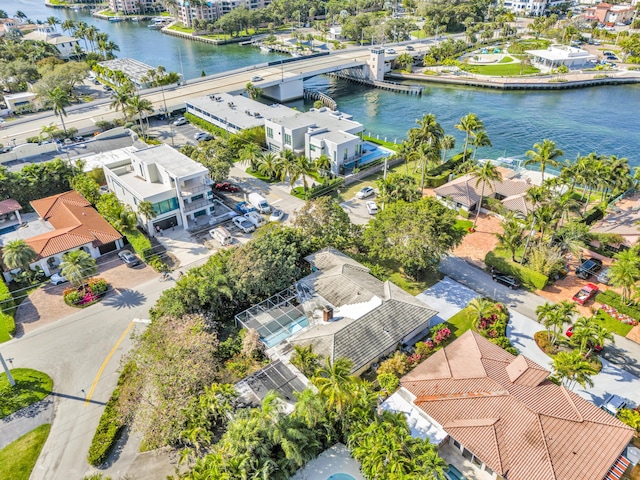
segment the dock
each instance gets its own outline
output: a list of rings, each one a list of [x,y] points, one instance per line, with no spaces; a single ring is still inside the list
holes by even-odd
[[[418,85],[411,85],[385,81],[376,81],[356,76],[350,75],[339,71],[328,73],[327,75],[353,82],[398,93],[421,96],[423,91],[423,87]]]

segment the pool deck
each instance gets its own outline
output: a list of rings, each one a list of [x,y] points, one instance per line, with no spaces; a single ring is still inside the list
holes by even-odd
[[[338,443],[326,450],[291,477],[291,480],[326,480],[332,475],[339,473],[344,473],[350,475],[356,480],[366,480],[364,476],[360,473],[360,466],[359,462],[352,458],[346,446],[340,443]]]

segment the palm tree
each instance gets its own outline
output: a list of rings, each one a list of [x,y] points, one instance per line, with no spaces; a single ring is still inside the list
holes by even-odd
[[[554,371],[553,378],[563,383],[568,388],[572,390],[576,383],[584,388],[588,386],[592,388],[593,384],[591,377],[597,373],[594,368],[585,360],[579,350],[574,350],[570,352],[560,352],[553,358],[553,369]]]
[[[48,100],[52,105],[54,114],[60,116],[61,121],[65,135],[67,134],[66,125],[65,127],[63,116],[67,115],[65,108],[71,104],[68,95],[65,90],[61,89],[58,85],[54,88],[46,91],[45,94]]]
[[[88,253],[83,250],[75,250],[65,253],[62,257],[62,261],[60,265],[62,275],[68,279],[74,286],[81,286],[84,290],[85,280],[97,273],[97,268],[96,261]]]
[[[502,233],[496,233],[496,236],[500,245],[508,250],[511,254],[512,261],[515,261],[515,254],[518,248],[522,245],[524,238],[524,227],[513,212],[508,212],[504,217],[501,223]]]
[[[622,288],[622,302],[627,303],[631,297],[631,290],[640,278],[640,262],[636,250],[625,250],[615,255],[616,262],[612,263],[609,269],[609,277],[611,282],[614,286]]]
[[[414,59],[412,55],[407,52],[402,52],[396,59],[396,63],[403,66],[405,70],[411,72],[412,66],[414,62]]]
[[[525,155],[530,158],[523,163],[524,167],[533,164],[540,165],[540,167],[542,182],[544,182],[544,174],[547,166],[557,167],[560,164],[559,159],[564,153],[563,151],[557,148],[555,142],[547,139],[544,139],[542,143],[537,143],[533,145],[534,150],[528,150]]]
[[[278,175],[278,159],[273,153],[269,152],[260,157],[262,158],[258,167],[258,171],[261,175],[265,175],[267,177],[271,180],[274,180]]]
[[[245,85],[245,89],[243,93],[247,93],[248,97],[253,100],[255,100],[259,97],[260,97],[262,93],[262,89],[256,87],[253,83],[249,82]]]
[[[313,345],[309,345],[305,347],[298,345],[294,345],[294,353],[291,358],[291,363],[302,372],[305,376],[310,377],[314,376],[319,366],[319,355],[313,352]]]
[[[260,146],[254,143],[247,143],[240,152],[240,159],[242,163],[249,163],[251,170],[255,172],[257,170],[262,153]]]
[[[58,129],[51,122],[48,126],[46,125],[41,128],[40,139],[47,139],[51,138],[53,132],[54,132]]]
[[[2,248],[2,258],[5,265],[10,269],[20,269],[26,273],[30,273],[30,264],[34,262],[37,258],[37,254],[31,246],[27,244],[25,240],[19,239],[7,242]]]
[[[586,356],[590,344],[593,344],[595,337],[596,330],[595,329],[595,324],[592,319],[585,317],[579,317],[573,325],[573,333],[571,339],[572,343],[578,345],[579,351]]]
[[[56,25],[58,25],[62,22],[58,18],[53,16],[49,16],[46,20],[47,24],[56,28]]]
[[[469,143],[470,138],[473,133],[484,129],[484,124],[474,113],[470,113],[465,116],[461,118],[460,123],[455,125],[455,128],[466,133],[463,153],[465,158],[467,157],[467,150]]]
[[[76,27],[74,33],[75,37],[83,39],[85,44],[85,51],[88,51],[87,37],[86,33],[87,33],[88,26],[86,22],[80,21],[76,23]]]
[[[147,223],[154,218],[156,218],[157,214],[152,203],[149,201],[143,201],[138,203],[137,208],[139,214],[144,217]]]
[[[23,11],[19,10],[15,12],[15,17],[22,21],[23,21],[28,18],[26,14]]]
[[[496,307],[495,303],[489,299],[484,297],[476,297],[467,304],[467,308],[473,313],[475,318],[473,322],[475,328],[477,329],[479,324],[482,319],[490,315],[495,311]]]
[[[76,27],[75,21],[71,19],[67,19],[62,23],[61,27],[63,31],[68,33],[70,34],[72,30]]]
[[[110,108],[115,110],[117,113],[121,108],[124,116],[125,124],[127,121],[128,114],[127,108],[131,99],[131,94],[132,86],[129,82],[129,84],[120,85],[119,87],[115,89],[111,95],[112,102],[109,106]]]
[[[328,356],[325,360],[325,366],[318,369],[316,375],[312,380],[315,385],[318,389],[320,395],[326,399],[326,403],[329,408],[334,409],[342,419],[347,406],[352,400],[352,394],[355,378],[351,376],[352,363],[349,359],[343,358],[338,358],[332,363]]]
[[[478,148],[488,146],[492,146],[491,140],[485,131],[479,131],[474,135],[473,144],[474,150],[472,159],[475,161]]]
[[[323,153],[320,157],[316,158],[314,162],[315,163],[315,167],[320,173],[322,177],[326,176],[331,173],[331,160],[328,155]]]
[[[133,113],[138,115],[142,134],[144,137],[144,130],[143,115],[146,116],[154,111],[151,101],[145,98],[141,98],[140,95],[136,95],[128,100],[128,107]]]
[[[472,174],[476,179],[475,185],[476,187],[482,182],[482,186],[480,200],[476,207],[476,214],[472,228],[475,228],[480,212],[483,203],[485,187],[487,182],[494,182],[502,180],[502,176],[498,169],[491,161],[488,161],[479,165],[473,170]]]
[[[446,155],[447,151],[453,149],[455,146],[455,139],[456,138],[451,135],[444,135],[441,141],[442,155],[442,162],[446,162]]]
[[[615,339],[613,333],[606,328],[602,325],[596,323],[594,330],[594,334],[593,338],[594,342],[593,345],[597,345],[601,347],[605,346],[606,341],[610,341],[611,343],[615,343]],[[586,357],[588,357],[591,352],[590,350]]]

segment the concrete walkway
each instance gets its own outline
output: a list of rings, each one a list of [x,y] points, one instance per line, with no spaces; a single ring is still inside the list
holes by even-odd
[[[52,424],[54,415],[54,398],[50,395],[44,399],[20,410],[0,420],[0,450],[6,446],[32,430],[43,424]]]
[[[428,289],[416,296],[420,300],[438,312],[436,323],[440,323],[446,321],[462,309],[474,298],[478,296],[476,292],[453,280],[446,276],[445,278]]]

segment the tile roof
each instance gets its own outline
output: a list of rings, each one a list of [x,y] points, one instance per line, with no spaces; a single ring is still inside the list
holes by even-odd
[[[44,258],[76,248],[89,243],[96,247],[118,240],[123,237],[107,221],[103,219],[85,198],[74,190],[64,193],[33,201],[30,204],[42,219],[47,221],[53,226],[54,230],[25,240],[38,253],[38,259]]]
[[[482,182],[477,183],[477,178],[472,174],[466,174],[451,181],[435,189],[435,193],[439,196],[444,197],[450,197],[456,202],[469,208],[474,206],[479,201],[483,187]],[[500,169],[504,180],[488,182],[484,189],[484,197],[494,194],[498,194],[504,197],[510,197],[521,194],[527,191],[532,185],[523,180],[515,180],[507,177],[507,173],[502,173],[502,170],[512,172],[506,169]]]
[[[452,436],[497,473],[511,480],[566,480],[603,478],[632,438],[634,431],[615,418],[584,399],[547,379],[549,372],[522,355],[515,357],[474,332],[468,331],[447,347],[437,352],[400,380],[402,386],[415,396],[414,404],[428,414]]]
[[[8,199],[0,201],[0,215],[10,213],[16,211],[18,211],[22,209],[22,207],[16,200],[12,199]]]

